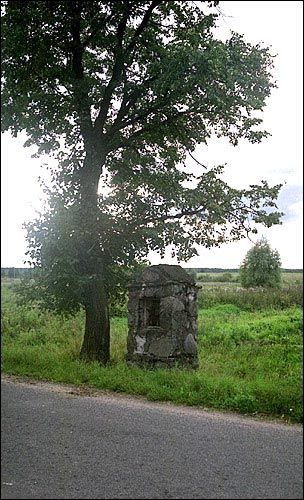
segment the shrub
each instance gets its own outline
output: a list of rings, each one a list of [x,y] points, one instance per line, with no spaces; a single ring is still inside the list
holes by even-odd
[[[233,276],[232,273],[228,272],[226,272],[219,275],[215,278],[216,281],[221,282],[231,282],[233,280]]]
[[[281,283],[281,263],[279,254],[276,250],[272,250],[266,239],[262,237],[247,253],[245,258],[240,267],[240,281],[242,286],[246,288],[253,287],[269,287],[273,288],[278,287]]]
[[[212,278],[210,274],[206,273],[199,273],[198,276],[198,280],[201,282],[211,282],[212,280]]]

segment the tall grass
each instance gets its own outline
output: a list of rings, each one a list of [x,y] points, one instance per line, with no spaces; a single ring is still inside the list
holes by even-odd
[[[127,317],[114,317],[111,321],[111,360],[107,368],[95,363],[82,363],[78,357],[82,340],[84,320],[82,312],[71,319],[49,313],[42,313],[37,309],[18,305],[12,289],[6,288],[2,294],[1,324],[2,328],[2,368],[4,372],[41,379],[83,385],[144,396],[151,400],[163,400],[181,404],[275,417],[290,422],[302,422],[302,310],[295,306],[284,309],[244,310],[236,304],[220,303],[199,309],[198,324],[199,370],[194,370],[163,369],[151,370],[128,367],[124,360],[127,336]]]

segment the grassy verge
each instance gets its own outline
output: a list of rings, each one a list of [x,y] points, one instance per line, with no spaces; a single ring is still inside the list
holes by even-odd
[[[124,357],[126,350],[127,322],[126,317],[114,317],[111,322],[112,333],[111,362],[106,368],[96,363],[82,363],[78,358],[83,333],[83,317],[80,312],[75,318],[66,318],[17,305],[13,290],[6,287],[2,294],[2,370],[7,373],[78,385],[86,384],[93,387],[146,396],[150,400],[171,401],[175,403],[278,418],[290,422],[302,422],[302,310],[298,307],[252,311],[244,310],[234,304],[218,304],[199,310],[199,333],[198,338],[200,367],[197,371],[159,369],[154,371],[125,366]]]

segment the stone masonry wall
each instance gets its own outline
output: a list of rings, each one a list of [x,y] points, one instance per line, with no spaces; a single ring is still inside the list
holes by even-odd
[[[129,325],[126,360],[128,364],[133,364],[141,366],[160,367],[172,367],[176,366],[194,368],[198,367],[197,346],[196,342],[197,336],[197,289],[193,283],[179,283],[175,281],[160,282],[156,280],[152,283],[141,282],[131,285],[129,289],[128,318]]]

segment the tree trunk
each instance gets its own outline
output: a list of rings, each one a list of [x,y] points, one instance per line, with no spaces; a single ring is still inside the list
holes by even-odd
[[[100,162],[98,162],[98,157],[93,150],[87,154],[84,165],[81,194],[81,202],[82,208],[81,213],[82,219],[79,225],[84,236],[83,258],[86,277],[89,281],[85,288],[84,298],[85,316],[85,330],[83,343],[80,354],[81,358],[88,360],[95,360],[105,364],[110,360],[110,329],[108,307],[108,296],[105,285],[104,263],[102,254],[100,234],[101,229],[99,220],[100,212],[98,208],[98,183],[100,175]]]
[[[85,330],[83,342],[80,354],[81,358],[87,360],[95,360],[105,365],[110,360],[110,328],[108,306],[108,294],[106,288],[105,265],[103,253],[100,220],[99,222],[100,212],[98,205],[98,184],[101,170],[101,166],[104,162],[104,158],[96,152],[95,148],[91,145],[86,146],[88,148],[82,171],[81,188],[81,208],[79,225],[80,233],[84,235],[81,252],[83,263],[83,270],[86,277],[89,281],[85,287],[84,296],[85,318]]]
[[[90,361],[95,360],[105,365],[110,360],[110,328],[108,308],[108,300],[106,292],[102,283],[94,282],[88,288],[85,307],[85,330],[83,343],[80,354],[81,358]]]

